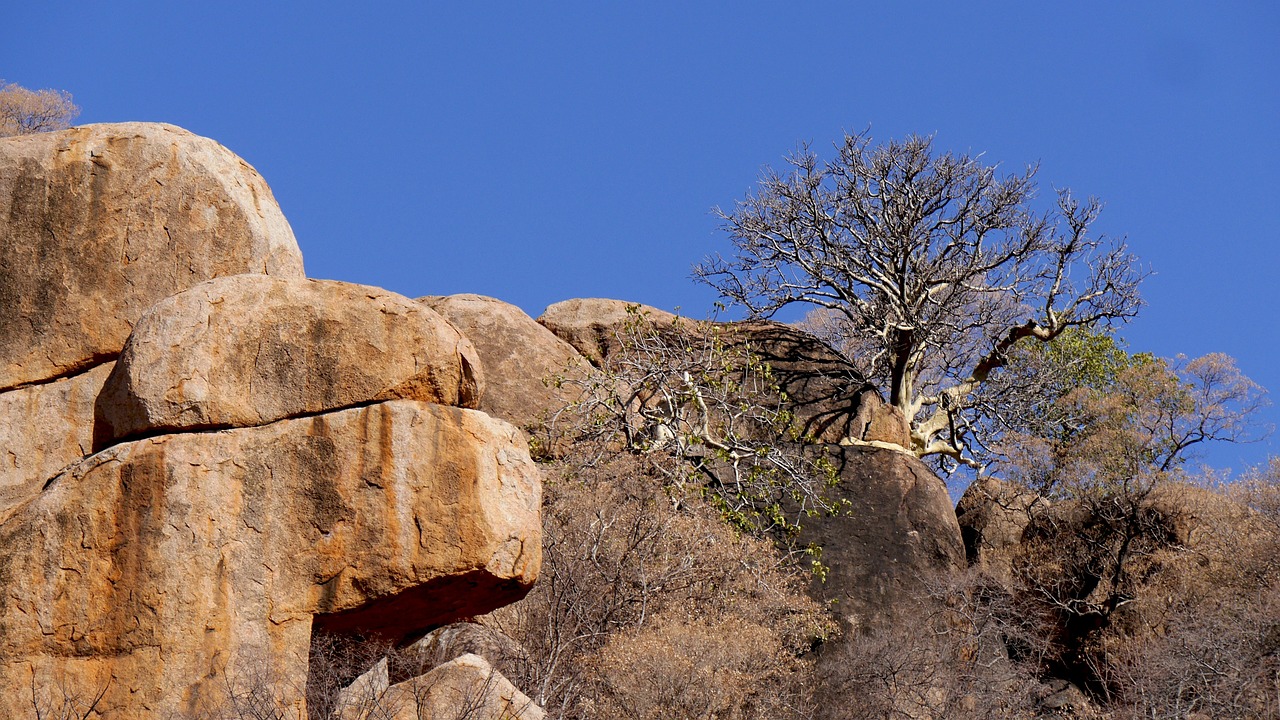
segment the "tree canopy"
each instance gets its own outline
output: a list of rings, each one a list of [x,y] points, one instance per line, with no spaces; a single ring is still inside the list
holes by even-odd
[[[79,108],[73,103],[71,95],[65,91],[49,89],[33,90],[0,79],[0,137],[58,130],[68,127],[79,113]]]
[[[858,359],[910,422],[912,451],[919,456],[940,455],[955,463],[982,466],[976,402],[979,390],[1026,342],[1054,340],[1070,329],[1127,321],[1140,309],[1138,287],[1145,274],[1122,241],[1092,232],[1102,204],[1059,189],[1050,209],[1038,209],[1036,166],[1005,175],[976,156],[935,151],[932,138],[915,136],[876,145],[867,133],[846,136],[832,159],[823,162],[807,145],[787,157],[787,172],[766,168],[755,192],[728,210],[716,209],[737,252],[732,258],[711,257],[695,268],[695,276],[756,317],[767,317],[792,304],[805,303],[825,309],[843,337],[861,349]]]

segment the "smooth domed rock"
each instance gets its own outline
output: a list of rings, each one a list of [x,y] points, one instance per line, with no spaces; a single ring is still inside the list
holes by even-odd
[[[478,409],[525,428],[535,427],[546,421],[550,415],[578,400],[590,367],[580,353],[514,305],[480,295],[426,296],[419,300],[440,313],[473,341],[485,370],[486,390]]]
[[[630,320],[642,318],[664,328],[677,320],[674,314],[641,304],[609,299],[591,298],[566,300],[548,306],[536,321],[573,347],[593,364],[599,366],[603,359],[619,346],[618,332]]]
[[[483,382],[475,350],[470,341],[436,312],[403,296],[373,287],[331,281],[278,279],[263,275],[240,275],[206,282],[157,303],[139,320],[98,402],[99,440],[104,444],[129,436],[195,428],[244,427],[376,401],[406,399],[465,407],[478,406]]]
[[[44,483],[69,465],[90,454],[92,449],[95,400],[113,367],[113,363],[105,363],[89,371],[53,382],[31,386],[0,393],[0,524],[7,514],[8,509],[39,492]]]
[[[120,444],[84,460],[53,480],[39,496],[18,507],[0,527],[0,709],[29,708],[31,689],[68,687],[91,692],[106,687],[99,713],[118,718],[162,718],[215,698],[236,675],[269,669],[300,709],[312,632],[396,639],[492,609],[521,597],[537,576],[541,558],[540,477],[516,428],[478,412],[411,401],[393,401],[252,428],[169,435]]]
[[[814,543],[822,548],[821,560],[830,570],[825,582],[815,582],[810,590],[815,599],[829,603],[834,613],[855,630],[880,628],[897,619],[895,611],[920,596],[932,576],[965,567],[965,556],[959,528],[946,486],[924,463],[904,451],[855,446],[838,448],[830,458],[840,476],[832,496],[848,503],[847,512],[831,517],[821,516],[803,519],[799,539],[802,544]]]
[[[0,390],[72,374],[117,356],[137,318],[153,303],[207,279],[249,272],[301,278],[304,270],[297,243],[267,184],[251,166],[218,143],[173,126],[149,123],[87,125],[65,131],[0,138],[0,309]]]

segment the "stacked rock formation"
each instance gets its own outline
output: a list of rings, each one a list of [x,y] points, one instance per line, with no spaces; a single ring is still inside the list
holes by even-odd
[[[819,450],[828,454],[840,477],[833,493],[850,508],[844,515],[807,520],[802,540],[820,545],[830,572],[825,582],[814,582],[810,594],[830,606],[849,628],[877,628],[893,621],[902,601],[922,593],[922,578],[966,565],[960,529],[945,484],[923,463],[904,449],[910,443],[905,421],[848,361],[820,340],[793,327],[767,320],[718,324],[726,345],[748,345],[755,356],[768,363],[797,423]],[[640,314],[659,331],[677,327],[676,315],[651,307],[610,299],[573,299],[551,305],[535,322],[517,308],[495,300],[473,295],[423,299],[475,338],[481,362],[490,372],[489,383],[503,382],[502,392],[489,392],[481,407],[514,423],[529,427],[576,398],[572,390],[621,347],[625,324]],[[548,377],[566,379],[565,383],[547,383]],[[509,399],[504,408],[496,398]]]
[[[123,123],[0,140],[0,633],[0,715],[67,705],[115,718],[156,718],[204,711],[250,677],[283,705],[304,713],[310,650],[320,635],[394,641],[517,600],[535,580],[540,564],[540,478],[517,428],[480,412],[484,374],[470,340],[428,307],[376,288],[304,279],[299,249],[266,184],[252,168],[218,144],[170,126]]]

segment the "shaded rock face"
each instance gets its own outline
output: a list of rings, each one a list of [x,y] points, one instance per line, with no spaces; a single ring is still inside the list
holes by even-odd
[[[70,675],[76,687],[98,688],[114,677],[102,707],[141,717],[197,703],[211,691],[200,683],[239,658],[270,657],[284,680],[304,687],[312,628],[394,638],[514,601],[533,583],[540,564],[539,477],[515,428],[473,411],[409,401],[394,401],[307,418],[213,433],[176,434],[121,444],[73,466],[0,525],[0,635],[0,707],[19,708],[33,675],[51,684]]]
[[[804,543],[816,543],[823,548],[822,561],[830,568],[826,583],[815,582],[810,591],[816,599],[831,603],[836,614],[853,629],[877,629],[894,620],[894,607],[904,606],[901,601],[919,597],[929,578],[939,572],[964,568],[965,556],[959,528],[945,484],[919,460],[903,452],[869,447],[834,447],[832,459],[841,477],[834,495],[849,502],[849,513],[834,517],[813,517],[805,522],[799,539]]]
[[[87,126],[53,133],[0,138],[0,309],[0,391],[64,376],[116,357],[137,318],[153,303],[208,278],[250,272],[302,278],[302,260],[294,236],[265,182],[252,167],[217,143],[172,126],[142,123]]]
[[[988,564],[996,553],[1003,553],[1021,542],[1025,531],[1036,515],[1049,509],[1049,501],[1015,485],[990,477],[984,477],[970,484],[956,506],[956,513],[964,542],[967,561],[971,564]]]
[[[758,320],[715,324],[725,331],[723,339],[730,348],[747,345],[758,358],[770,366],[801,431],[818,442],[837,443],[844,441],[881,442],[910,447],[909,429],[900,411],[887,404],[854,365],[823,341],[795,327],[771,321]],[[597,299],[574,299],[550,305],[537,320],[597,366],[620,347],[618,337],[627,322],[635,318],[637,312],[660,329],[692,329],[697,323],[678,323],[675,315],[647,306],[617,300]]]
[[[901,413],[883,401],[878,392],[851,362],[818,338],[791,326],[771,321],[746,321],[726,324],[731,338],[747,344],[758,357],[772,368],[776,382],[788,399],[788,405],[804,434],[820,442],[839,443],[850,438],[868,442],[886,442],[909,448],[910,440],[907,425]]]
[[[444,297],[436,296],[420,298],[419,301],[436,310],[474,342],[486,372],[488,388],[479,405],[480,410],[525,428],[535,427],[546,421],[549,415],[579,399],[573,388],[584,385],[590,366],[574,347],[558,337],[513,305],[481,295],[464,294]]]
[[[188,429],[251,426],[376,400],[407,399],[465,407],[477,407],[482,389],[481,367],[470,342],[435,312],[404,297],[377,288],[330,281],[278,279],[263,275],[239,275],[203,283],[157,303],[140,318],[97,404],[99,447],[130,436]]]

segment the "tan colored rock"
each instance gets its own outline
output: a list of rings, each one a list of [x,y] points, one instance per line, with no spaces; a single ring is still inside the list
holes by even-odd
[[[354,633],[393,639],[491,609],[521,597],[536,578],[540,563],[540,479],[516,428],[478,412],[411,401],[394,401],[252,428],[162,436],[118,445],[88,458],[54,479],[39,496],[22,504],[0,527],[0,717],[29,708],[31,689],[66,687],[89,693],[106,688],[99,712],[122,720],[163,717],[217,700],[225,678],[245,678],[257,667],[270,669],[272,681],[300,709],[311,635]]]
[[[482,657],[472,654],[465,654],[416,677],[411,678],[387,687],[387,669],[384,661],[354,683],[345,708],[337,714],[341,720],[419,720],[423,718],[458,718],[462,720],[543,720],[547,714],[529,698],[517,689]]]
[[[590,367],[579,352],[513,305],[481,295],[464,294],[444,297],[425,297],[418,300],[439,312],[474,342],[486,372],[486,390],[479,406],[481,410],[525,428],[535,427],[547,420],[548,416],[578,400]]]
[[[436,628],[401,652],[418,666],[427,669],[436,667],[468,653],[480,656],[500,670],[515,670],[520,662],[527,660],[527,655],[519,643],[497,629],[476,623],[462,622]]]
[[[152,303],[209,278],[251,272],[302,278],[302,260],[294,236],[265,182],[251,166],[217,143],[173,126],[148,123],[88,125],[58,132],[0,138],[0,309],[0,390],[68,375],[116,357],[136,320]]]
[[[39,493],[44,483],[69,465],[92,453],[94,403],[114,364],[105,362],[87,372],[56,381],[0,393],[0,524],[13,506]]]
[[[668,326],[677,318],[671,313],[641,304],[609,299],[590,298],[565,300],[548,306],[536,321],[573,347],[593,364],[599,366],[603,359],[618,347],[617,332],[636,313],[659,326]]]
[[[244,427],[376,401],[410,399],[455,406],[476,407],[483,383],[475,348],[438,313],[405,297],[373,287],[331,281],[278,279],[263,275],[239,275],[206,282],[157,303],[139,320],[99,400],[99,436],[108,442],[154,432],[201,428]]]

